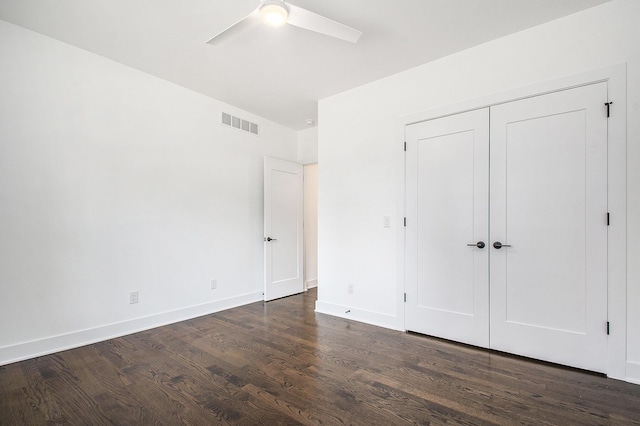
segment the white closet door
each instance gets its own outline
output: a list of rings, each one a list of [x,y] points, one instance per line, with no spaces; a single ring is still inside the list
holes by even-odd
[[[406,233],[406,294],[405,324],[409,330],[485,347],[489,344],[488,234],[489,110],[483,109],[407,126],[406,181],[407,218]],[[475,246],[479,241],[487,245],[482,248]]]
[[[490,252],[491,300],[491,348],[544,360],[601,372],[606,372],[607,348],[607,123],[604,104],[607,99],[607,83],[601,83],[508,103],[491,108],[491,241]],[[511,247],[493,248],[496,241]]]

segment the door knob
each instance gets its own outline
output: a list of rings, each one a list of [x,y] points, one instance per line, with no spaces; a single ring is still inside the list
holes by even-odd
[[[467,246],[472,247],[476,247],[480,249],[483,249],[485,247],[485,243],[483,241],[479,241],[476,243],[467,244]]]
[[[493,243],[493,247],[496,249],[501,249],[503,247],[511,247],[511,245],[505,244],[500,243],[502,242],[497,241]]]
[[[267,236],[266,241],[270,242],[271,241],[276,241],[278,240],[270,237],[268,237]]]

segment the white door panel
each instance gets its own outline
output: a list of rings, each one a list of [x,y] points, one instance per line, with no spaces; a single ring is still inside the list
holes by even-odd
[[[607,99],[606,82],[501,105],[491,108],[491,239],[511,246],[499,250],[491,247],[491,348],[601,372],[606,371],[607,265],[607,125],[602,103]]]
[[[418,255],[430,262],[418,262],[418,281],[423,284],[418,289],[417,297],[418,305],[443,311],[468,315],[473,315],[473,297],[458,297],[458,294],[473,295],[473,268],[460,268],[450,265],[453,258],[462,265],[473,265],[473,251],[466,247],[466,242],[473,233],[473,136],[472,131],[421,140],[418,144],[418,186],[436,186],[430,191],[418,191],[418,211],[430,213],[417,217],[418,236]],[[451,162],[439,161],[443,156],[457,159]],[[445,179],[449,181],[447,185],[440,184]],[[433,181],[437,185],[429,185]]]
[[[508,201],[505,220],[508,225],[504,239],[514,246],[501,254],[507,258],[507,275],[509,279],[507,290],[507,321],[573,331],[584,332],[584,303],[585,293],[583,283],[585,279],[585,252],[575,248],[585,246],[585,198],[584,177],[585,171],[584,132],[584,115],[582,111],[567,114],[533,119],[511,124],[506,127],[509,135],[508,164],[505,197]],[[570,272],[573,277],[563,285],[556,285]],[[558,140],[558,132],[566,138],[564,143]],[[539,306],[546,306],[544,316],[539,310]],[[494,240],[499,236],[494,232],[492,236]],[[568,309],[567,304],[572,304],[574,309]],[[498,217],[496,208],[494,218]]]
[[[488,296],[488,249],[467,245],[480,241],[487,242],[488,164],[488,134],[489,124],[488,109],[484,109],[407,127],[407,287],[406,326],[410,330],[486,347],[489,343]]]
[[[282,160],[271,158],[265,158],[264,180],[265,190],[264,208],[265,230],[265,285],[264,292],[265,300],[272,300],[304,291],[303,281],[303,169],[301,165]]]

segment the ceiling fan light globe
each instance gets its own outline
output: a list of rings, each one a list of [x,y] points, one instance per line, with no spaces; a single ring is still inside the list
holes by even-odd
[[[279,1],[267,1],[261,6],[260,11],[260,16],[263,22],[271,26],[276,27],[284,25],[287,21],[288,15],[288,11],[286,7],[283,2]]]

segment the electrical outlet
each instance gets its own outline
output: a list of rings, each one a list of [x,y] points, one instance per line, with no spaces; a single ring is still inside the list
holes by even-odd
[[[210,287],[212,290],[217,289],[217,279],[213,279],[212,278]]]
[[[386,228],[391,228],[391,217],[389,216],[384,216],[383,219],[383,227]]]
[[[138,291],[136,291],[130,293],[130,304],[137,304],[139,300],[139,295]]]
[[[352,295],[353,293],[354,295],[354,285],[353,283],[349,283],[348,286],[348,294]]]

